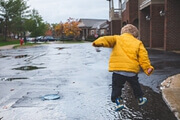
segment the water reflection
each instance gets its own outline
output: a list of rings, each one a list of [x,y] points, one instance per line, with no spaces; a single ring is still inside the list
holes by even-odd
[[[11,69],[14,70],[21,70],[28,71],[30,70],[43,69],[47,67],[43,67],[31,66],[23,66],[21,67]]]
[[[22,80],[27,79],[29,78],[23,77],[19,78],[21,77],[17,78],[1,78],[0,80],[3,81],[9,81],[18,80]]]
[[[28,55],[17,55],[19,56],[15,56],[15,58],[22,58],[30,56]]]

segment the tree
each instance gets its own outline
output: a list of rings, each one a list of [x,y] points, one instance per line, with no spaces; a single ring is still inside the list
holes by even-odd
[[[52,34],[52,30],[47,30],[45,33],[46,36],[52,36],[53,32]]]
[[[63,32],[64,28],[63,27],[63,23],[62,22],[56,25],[55,26],[54,30],[55,28],[55,32],[56,36],[61,37],[63,37]]]
[[[73,18],[69,18],[66,23],[63,24],[63,26],[64,32],[66,36],[72,36],[73,38],[74,41],[80,34],[80,28],[78,27],[79,21],[78,20]]]
[[[52,36],[53,34],[53,29],[51,24],[47,23],[46,24],[46,28],[45,35],[48,36]]]
[[[25,1],[21,0],[14,0],[13,9],[14,11],[11,24],[11,32],[12,32],[19,35],[20,33],[22,37],[24,34],[25,36],[25,30],[26,32],[25,26],[25,22],[29,16],[30,11],[28,10],[29,6],[27,6]]]
[[[0,3],[0,15],[3,19],[2,23],[4,31],[5,40],[6,42],[6,39],[8,32],[18,33],[18,34],[23,32],[24,30],[24,21],[27,16],[28,16],[28,12],[30,11],[26,10],[30,7],[28,6],[27,6],[25,1],[21,0],[1,0]]]
[[[37,10],[34,9],[30,12],[32,12],[30,16],[30,18],[25,21],[25,29],[30,32],[31,32],[31,36],[33,37],[45,35],[45,33],[47,29],[47,25],[44,23],[42,18],[39,14]]]
[[[11,17],[13,14],[12,8],[13,2],[12,0],[8,1],[1,0],[0,3],[0,15],[2,18],[3,19],[2,23],[5,39],[4,40],[6,41],[7,32],[8,28],[8,26],[10,23]]]

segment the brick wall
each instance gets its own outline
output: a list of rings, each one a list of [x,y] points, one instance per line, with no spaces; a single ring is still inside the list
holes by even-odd
[[[123,11],[122,16],[122,22],[127,24],[128,22],[129,24],[129,12],[130,14],[129,9],[129,0],[126,4],[126,10]]]
[[[165,0],[165,12],[166,10],[165,19],[165,38],[164,36],[165,44],[165,48],[163,49],[168,50],[180,50],[180,13],[179,15],[180,7],[180,0]]]
[[[149,47],[150,45],[150,21],[148,21],[146,20],[146,16],[150,14],[150,12],[149,14],[150,10],[148,6],[147,8],[140,11],[139,12],[139,17],[140,23],[139,21],[140,26],[139,24],[140,39],[146,47]]]
[[[122,20],[124,23],[128,23],[133,24],[136,19],[137,21],[138,17],[138,1],[136,0],[129,0],[126,4],[126,9],[127,10],[123,11],[122,16]]]
[[[150,47],[153,48],[158,47],[162,47],[163,49],[164,45],[164,16],[160,16],[159,12],[162,10],[164,10],[164,4],[151,4],[150,7],[150,18],[151,16],[150,25]]]
[[[112,20],[110,23],[111,35],[120,35],[121,25],[121,20]],[[114,29],[111,29],[112,28]]]
[[[129,0],[129,13],[130,11],[129,16],[129,22],[133,24],[134,20],[136,20],[138,17],[138,0]],[[131,6],[131,7],[130,8],[130,6]]]

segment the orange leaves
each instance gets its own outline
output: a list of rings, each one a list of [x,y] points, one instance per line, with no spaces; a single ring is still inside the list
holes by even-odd
[[[63,32],[63,23],[60,23],[56,25],[55,28],[55,32],[57,36],[62,36]]]
[[[78,20],[73,18],[69,18],[64,24],[62,23],[59,24],[55,26],[55,31],[58,36],[61,36],[63,33],[67,36],[73,36],[74,39],[80,35],[80,28],[78,27],[79,21]]]
[[[52,36],[52,30],[47,30],[45,34],[47,36]]]

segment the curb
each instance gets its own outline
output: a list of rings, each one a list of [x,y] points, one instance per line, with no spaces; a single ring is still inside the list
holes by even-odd
[[[179,74],[169,77],[161,83],[161,86],[162,96],[164,100],[170,109],[174,114],[177,119],[180,120],[180,74]]]

